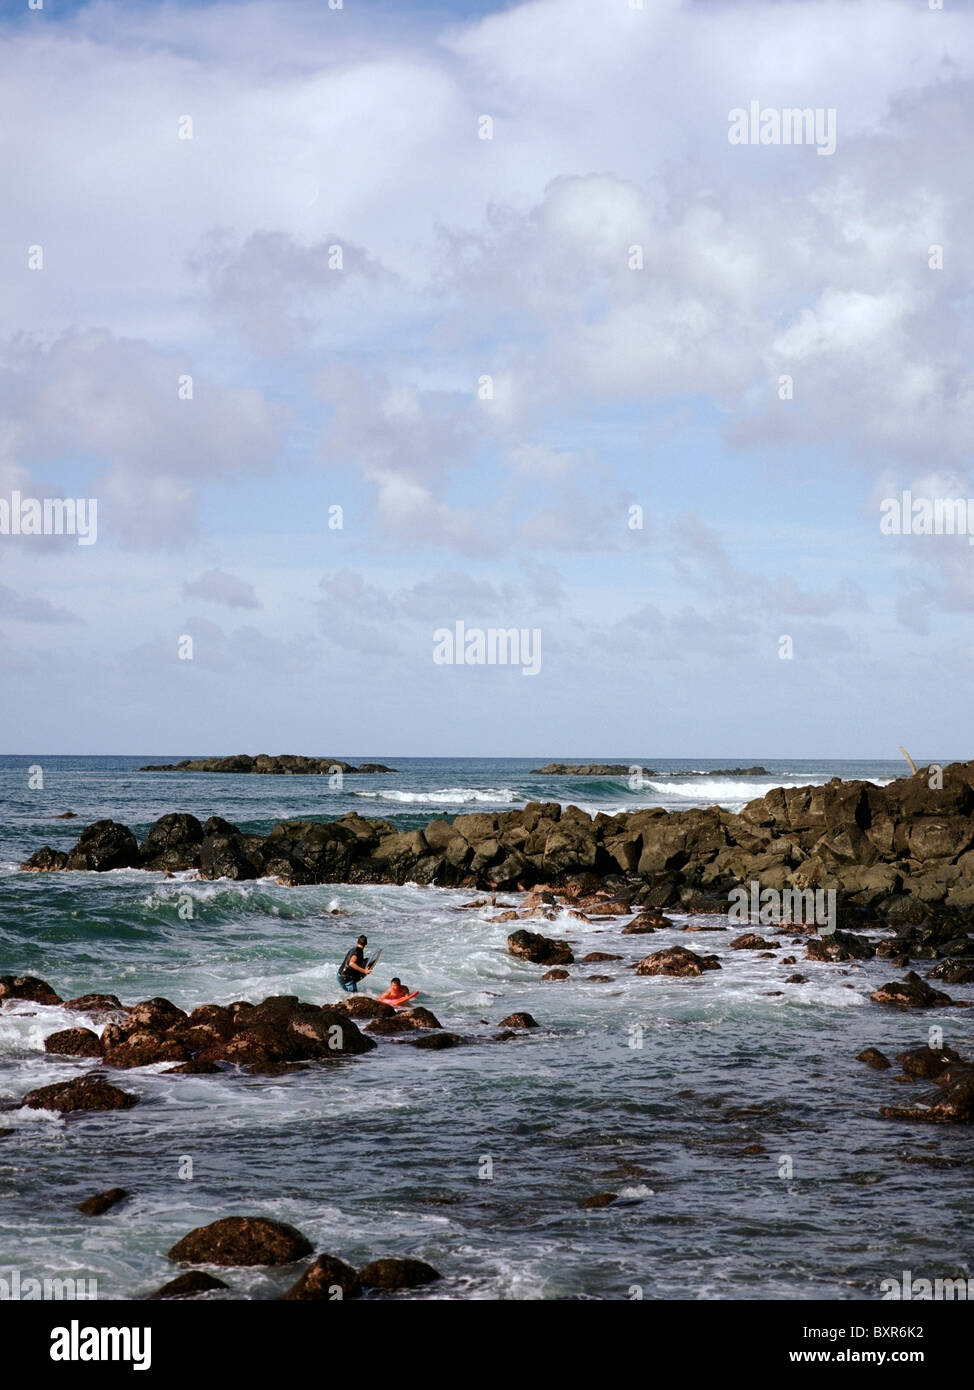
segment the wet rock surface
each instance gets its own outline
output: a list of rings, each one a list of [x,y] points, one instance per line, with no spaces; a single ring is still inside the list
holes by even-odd
[[[291,1263],[313,1252],[311,1244],[301,1232],[289,1224],[257,1216],[234,1216],[221,1219],[192,1230],[169,1250],[168,1258],[178,1263],[230,1266],[281,1265]]]

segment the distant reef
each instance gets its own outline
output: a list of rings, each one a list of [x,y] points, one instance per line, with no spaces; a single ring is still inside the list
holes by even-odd
[[[186,759],[174,764],[145,765],[138,770],[154,772],[183,771],[247,774],[263,774],[326,775],[338,770],[345,774],[390,773],[397,770],[378,763],[364,763],[357,767],[338,759],[305,757],[300,755],[273,755],[261,754],[254,756],[241,754],[228,756],[190,760]]]
[[[562,763],[551,763],[532,770],[532,774],[576,776],[629,776],[631,768],[639,765],[607,764],[570,765]],[[639,768],[643,775],[652,777],[665,776],[716,776],[771,775],[763,766],[746,767],[675,773],[664,773],[656,770]]]

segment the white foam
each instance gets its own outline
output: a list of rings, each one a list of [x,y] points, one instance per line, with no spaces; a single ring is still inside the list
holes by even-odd
[[[420,803],[465,804],[477,802],[494,803],[512,803],[519,799],[516,792],[508,788],[498,788],[479,789],[462,787],[441,789],[427,792],[410,792],[392,789],[375,791],[355,791],[354,795],[366,799],[404,803]]]

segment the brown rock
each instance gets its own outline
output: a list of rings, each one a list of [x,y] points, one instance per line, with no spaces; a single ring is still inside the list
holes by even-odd
[[[108,1083],[95,1073],[65,1082],[57,1083],[33,1090],[24,1097],[22,1105],[35,1109],[48,1109],[62,1113],[129,1109],[138,1103],[138,1097]]]
[[[362,1290],[358,1274],[353,1268],[339,1258],[321,1253],[296,1282],[280,1297],[286,1301],[334,1301],[361,1298]]]
[[[84,1214],[91,1216],[99,1216],[131,1195],[128,1191],[120,1187],[115,1187],[104,1192],[98,1193],[79,1203],[77,1209]]]
[[[859,1053],[856,1059],[864,1063],[872,1069],[882,1070],[891,1067],[890,1061],[880,1050],[870,1047]]]
[[[46,1005],[56,1005],[62,1002],[60,997],[47,982],[32,976],[21,976],[1,975],[0,980],[0,1006],[5,1000],[20,999]]]
[[[603,1208],[617,1201],[619,1198],[618,1194],[612,1193],[599,1193],[586,1198],[579,1204],[584,1208]]]
[[[225,1289],[229,1287],[225,1282],[203,1271],[190,1270],[168,1282],[147,1298],[153,1300],[186,1298],[217,1289]]]
[[[312,1246],[305,1236],[291,1225],[262,1217],[236,1216],[221,1219],[191,1231],[170,1249],[167,1257],[179,1263],[227,1266],[281,1265],[290,1263],[312,1252]]]
[[[368,1264],[358,1273],[361,1284],[384,1290],[392,1290],[417,1287],[439,1279],[441,1275],[426,1262],[411,1258],[381,1258]]]
[[[659,975],[689,977],[698,976],[704,972],[721,968],[716,956],[699,956],[685,947],[676,946],[651,954],[638,963],[635,972],[640,975]]]
[[[408,1040],[407,1045],[428,1050],[442,1050],[463,1045],[465,1040],[461,1035],[444,1031],[428,1033],[418,1038]]]
[[[508,951],[511,955],[529,960],[533,963],[545,965],[567,965],[574,962],[574,957],[568,943],[562,940],[555,940],[521,929],[508,937]]]
[[[579,963],[595,963],[605,961],[616,961],[622,959],[622,956],[597,951],[593,951],[582,957]]]
[[[750,949],[763,951],[779,947],[781,943],[777,941],[768,941],[753,933],[746,933],[729,942],[730,947],[737,950]]]
[[[953,1002],[948,995],[936,990],[925,984],[915,972],[910,971],[902,981],[886,983],[871,994],[871,1000],[879,1004],[893,1005],[902,1008],[911,1008],[920,1009],[949,1004]]]
[[[540,1027],[531,1014],[524,1012],[516,1012],[501,1020],[498,1026],[502,1028],[529,1029]]]
[[[542,981],[556,981],[565,980],[570,978],[570,972],[563,969],[558,968],[547,971],[542,977]]]
[[[89,1057],[101,1057],[103,1053],[103,1045],[98,1035],[91,1030],[84,1028],[70,1028],[50,1034],[44,1041],[45,1052],[50,1054]]]

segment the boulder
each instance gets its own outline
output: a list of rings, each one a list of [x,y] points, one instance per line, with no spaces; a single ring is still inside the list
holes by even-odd
[[[145,1031],[135,1031],[116,1044],[107,1047],[104,1054],[105,1064],[113,1068],[128,1069],[166,1062],[185,1062],[190,1057],[187,1048],[175,1039]]]
[[[77,1209],[85,1215],[94,1216],[100,1215],[130,1196],[128,1191],[120,1187],[115,1187],[103,1192],[95,1194],[78,1204]]]
[[[305,1236],[293,1226],[276,1220],[255,1216],[233,1216],[193,1229],[169,1250],[168,1258],[178,1263],[226,1266],[285,1265],[312,1253],[312,1246]]]
[[[873,1002],[905,1008],[921,1009],[950,1004],[953,1002],[947,994],[930,988],[915,972],[909,971],[902,981],[887,982],[869,996]]]
[[[846,961],[856,959],[869,959],[875,955],[875,949],[862,937],[846,932],[837,931],[827,936],[814,936],[809,938],[805,954],[805,960],[826,961]]]
[[[699,976],[706,971],[721,969],[720,963],[715,955],[699,956],[686,948],[679,946],[674,946],[652,954],[640,961],[636,967],[636,973],[640,975],[659,975],[685,977]]]
[[[125,1008],[114,994],[91,993],[74,998],[63,1003],[63,1007],[68,1010],[97,1014],[113,1014],[126,1012]]]
[[[331,1006],[335,1011],[345,1013],[350,1017],[383,1018],[391,1017],[396,1015],[396,1009],[391,1005],[367,995],[352,994]]]
[[[44,1041],[45,1052],[50,1054],[89,1057],[102,1057],[104,1049],[101,1040],[97,1034],[91,1030],[83,1028],[71,1028],[50,1034]]]
[[[48,983],[37,977],[25,976],[0,975],[0,1005],[7,1000],[19,999],[46,1005],[56,1005],[62,1002],[60,997]]]
[[[225,1289],[229,1287],[225,1282],[203,1271],[190,1270],[168,1282],[148,1297],[151,1300],[188,1298],[217,1289]]]
[[[959,1054],[949,1047],[933,1049],[928,1046],[920,1047],[897,1054],[897,1058],[906,1074],[925,1079],[935,1080],[949,1068],[962,1061]]]
[[[60,871],[66,868],[68,856],[66,852],[56,850],[48,846],[44,846],[19,865],[21,871],[32,872],[51,872]]]
[[[335,1301],[361,1297],[362,1289],[358,1274],[351,1266],[335,1256],[320,1254],[301,1276],[281,1297],[284,1301]]]
[[[574,957],[567,941],[550,939],[538,934],[522,929],[509,936],[507,942],[509,954],[541,965],[566,965],[574,962]]]
[[[870,1047],[864,1050],[858,1054],[856,1059],[864,1063],[872,1069],[881,1070],[890,1068],[892,1064],[886,1056],[878,1049]]]
[[[539,1027],[539,1025],[530,1013],[522,1012],[516,1012],[501,1020],[498,1026],[502,1028],[513,1028],[530,1029]]]
[[[608,1206],[619,1200],[619,1194],[606,1192],[592,1195],[584,1199],[580,1204],[582,1208],[596,1209]]]
[[[409,1039],[407,1045],[430,1050],[441,1050],[456,1047],[464,1044],[465,1040],[461,1035],[446,1031],[429,1033],[414,1039]]]
[[[69,870],[104,872],[116,869],[140,866],[141,858],[137,841],[129,828],[113,820],[101,820],[85,828],[76,845],[69,853],[64,867]]]
[[[928,973],[927,978],[941,980],[946,983],[959,984],[974,983],[974,965],[948,959],[942,962]]]
[[[369,1263],[359,1273],[359,1279],[363,1285],[382,1290],[393,1290],[414,1288],[441,1278],[440,1274],[428,1263],[414,1258],[382,1258]]]
[[[765,950],[779,947],[781,943],[777,941],[768,941],[753,933],[746,933],[729,942],[731,949]]]
[[[108,1083],[98,1074],[91,1074],[71,1080],[53,1084],[33,1090],[26,1095],[20,1104],[33,1109],[47,1109],[62,1113],[89,1111],[124,1110],[137,1104],[139,1098]]]
[[[236,835],[207,835],[202,844],[200,850],[199,872],[201,877],[208,880],[224,878],[232,880],[250,880],[259,876],[257,867],[244,851],[241,839]]]
[[[885,1106],[880,1108],[880,1112],[884,1117],[931,1123],[974,1123],[974,1075],[965,1075],[946,1087],[942,1095],[928,1106],[899,1107]]]
[[[564,980],[571,978],[570,973],[566,970],[560,968],[556,968],[548,971],[542,976],[542,980],[554,982]]]

